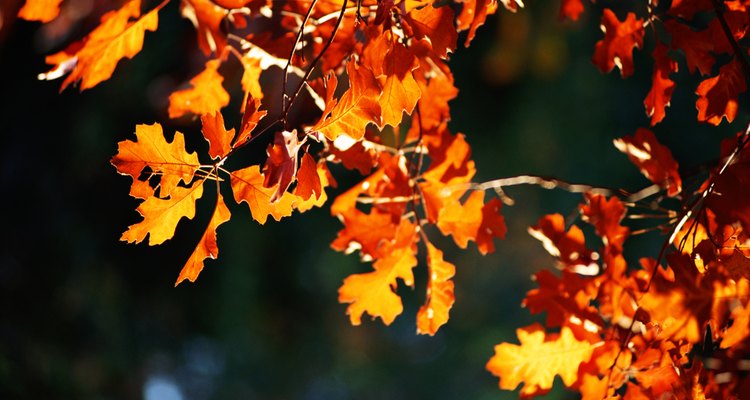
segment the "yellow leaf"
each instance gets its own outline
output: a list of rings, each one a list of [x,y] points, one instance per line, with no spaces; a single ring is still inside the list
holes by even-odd
[[[594,347],[591,343],[584,341],[578,341],[568,327],[563,327],[559,335],[554,334],[546,335],[541,325],[535,324],[528,327],[516,330],[521,345],[506,343],[499,344],[495,348],[495,354],[489,361],[486,366],[489,371],[500,378],[499,385],[501,389],[514,390],[520,383],[524,383],[521,393],[522,396],[530,396],[543,393],[552,387],[555,375],[559,375],[566,386],[570,387],[577,382],[578,370],[580,364],[589,360]]]

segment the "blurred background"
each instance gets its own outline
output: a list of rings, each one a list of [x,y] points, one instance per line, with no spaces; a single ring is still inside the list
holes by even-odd
[[[554,261],[525,230],[546,213],[574,214],[582,196],[530,187],[507,189],[518,205],[503,208],[509,230],[493,255],[479,256],[474,245],[464,252],[440,238],[448,260],[457,265],[456,300],[449,323],[434,337],[416,335],[415,315],[423,299],[426,273],[424,259],[416,271],[416,289],[400,288],[406,311],[388,328],[378,321],[352,327],[336,292],[348,274],[367,271],[370,266],[328,248],[341,225],[323,208],[260,227],[251,219],[246,206],[230,206],[234,218],[219,229],[220,258],[209,262],[196,284],[172,285],[208,221],[211,205],[200,203],[195,221],[181,223],[174,238],[161,246],[127,245],[118,239],[127,226],[141,220],[128,193],[130,179],[117,174],[109,162],[121,140],[133,139],[135,124],[161,122],[168,133],[178,129],[188,136],[189,149],[207,150],[196,124],[171,125],[166,115],[166,94],[192,74],[191,65],[199,65],[193,28],[172,3],[160,13],[160,30],[147,34],[144,49],[135,59],[121,62],[111,79],[81,94],[74,87],[58,94],[60,81],[36,81],[36,74],[47,71],[43,56],[65,44],[54,36],[60,27],[13,20],[21,0],[3,0],[0,33],[0,97],[2,236],[0,243],[0,398],[5,399],[429,399],[516,399],[517,392],[499,392],[496,378],[483,369],[498,342],[516,342],[515,329],[541,319],[519,306],[526,292],[534,286],[530,276],[541,268],[554,268]],[[624,81],[617,72],[601,75],[589,60],[599,37],[598,10],[588,3],[579,23],[559,22],[557,1],[539,0],[515,15],[502,10],[488,19],[469,50],[460,45],[450,61],[460,93],[452,103],[452,131],[465,133],[474,150],[479,181],[528,173],[553,176],[575,182],[636,190],[649,184],[611,142],[648,124],[642,103],[650,85],[652,39],[647,35],[645,51],[635,51],[636,75]],[[665,121],[655,129],[658,139],[671,147],[683,170],[692,171],[717,157],[719,140],[741,129],[748,112],[743,109],[735,124],[716,129],[695,123],[695,78],[682,73]],[[639,256],[655,256],[664,238],[656,234],[637,236],[626,243],[626,254],[633,263]],[[355,175],[335,167],[341,186],[333,195],[357,181]],[[93,27],[87,19],[70,34],[78,38]],[[570,393],[556,389],[548,398],[575,398]]]

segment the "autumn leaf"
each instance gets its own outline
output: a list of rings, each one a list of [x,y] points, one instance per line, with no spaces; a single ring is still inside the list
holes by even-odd
[[[410,116],[421,95],[419,87],[411,72],[418,67],[417,58],[402,44],[390,36],[393,34],[387,33],[378,36],[374,43],[370,43],[372,50],[366,54],[369,56],[364,62],[373,72],[375,78],[379,80],[381,85],[380,95],[378,100],[382,114],[382,125],[390,125],[396,128],[402,120],[404,111]]]
[[[192,182],[195,174],[201,166],[195,153],[189,153],[185,151],[184,137],[180,132],[176,132],[172,143],[166,142],[160,124],[138,125],[136,129],[136,142],[127,140],[118,143],[118,152],[111,161],[120,174],[127,175],[133,179],[131,194],[146,200],[138,206],[137,211],[144,217],[143,221],[130,226],[121,239],[130,242],[140,243],[150,232],[149,245],[160,244],[174,235],[177,224],[182,217],[193,218],[195,214],[195,201],[202,196],[203,180]],[[158,197],[148,184],[148,180],[153,176],[158,176]],[[150,175],[145,180],[140,177],[147,168]],[[179,186],[180,182],[185,183],[187,187]]]
[[[257,127],[261,119],[267,115],[267,111],[259,109],[261,104],[260,99],[248,96],[246,100],[242,120],[240,132],[235,141],[234,146],[239,146],[244,144],[252,135],[253,130]]]
[[[56,18],[60,11],[60,4],[63,0],[26,0],[25,5],[18,11],[18,17],[31,21],[38,21],[44,23],[49,22]]]
[[[562,0],[560,9],[559,18],[561,20],[568,19],[572,21],[578,21],[580,14],[582,14],[584,10],[582,0]]]
[[[273,202],[277,201],[286,191],[295,179],[298,167],[298,153],[300,148],[305,142],[305,140],[299,142],[296,130],[292,131],[287,131],[277,132],[274,138],[274,142],[268,146],[267,153],[268,156],[263,171],[265,178],[264,187],[276,187],[276,191],[270,200]]]
[[[521,396],[530,396],[542,394],[551,389],[555,375],[559,375],[566,386],[570,387],[577,383],[579,365],[589,360],[594,347],[591,343],[577,340],[568,326],[562,327],[560,334],[546,334],[543,328],[538,323],[516,331],[521,345],[505,343],[495,346],[495,354],[486,365],[487,370],[500,378],[500,389],[512,390],[522,383]]]
[[[145,31],[155,31],[158,26],[158,12],[167,2],[162,3],[145,15],[139,18],[141,4],[140,0],[132,0],[117,10],[109,12],[102,16],[100,25],[89,34],[81,43],[72,45],[69,49],[78,48],[73,51],[65,50],[48,57],[48,61],[57,65],[53,70],[45,74],[40,74],[40,79],[55,79],[70,71],[69,76],[63,81],[61,90],[65,89],[69,84],[80,81],[80,91],[94,87],[99,83],[110,78],[118,62],[124,58],[132,58],[142,49]]]
[[[595,227],[597,235],[601,237],[606,247],[614,249],[617,254],[622,253],[622,247],[630,232],[629,228],[619,225],[626,213],[623,203],[616,197],[611,197],[608,201],[603,195],[587,193],[585,196],[587,204],[581,205],[581,211],[584,220]]]
[[[176,91],[169,96],[169,108],[168,110],[170,118],[178,118],[189,113],[200,115],[217,113],[222,108],[229,104],[230,97],[222,85],[223,77],[219,74],[218,69],[221,64],[221,60],[217,59],[213,59],[208,61],[205,65],[205,69],[189,81],[192,87]]]
[[[317,165],[311,155],[305,152],[301,158],[300,165],[296,175],[297,181],[297,185],[294,194],[305,200],[306,200],[314,196],[316,198],[320,198],[323,192],[321,180],[318,172]]]
[[[701,75],[706,76],[711,74],[715,59],[713,55],[714,47],[714,43],[711,37],[704,32],[694,30],[688,26],[675,20],[668,20],[664,22],[664,26],[671,35],[671,48],[680,50],[684,53],[689,72],[692,74],[697,70]]]
[[[662,121],[666,115],[665,108],[669,106],[672,94],[676,85],[674,81],[670,79],[670,74],[678,71],[678,67],[677,62],[671,59],[667,54],[667,46],[659,42],[654,50],[653,54],[654,64],[652,76],[652,86],[647,96],[644,100],[644,104],[647,116],[651,117],[651,127]]]
[[[496,198],[483,205],[484,191],[473,191],[462,205],[457,199],[446,203],[440,211],[438,217],[437,226],[444,235],[452,235],[454,240],[459,247],[466,248],[469,240],[476,241],[479,250],[483,255],[494,251],[493,238],[497,237],[502,239],[505,237],[506,229],[503,217],[499,213],[502,204]]]
[[[224,120],[221,112],[217,112],[214,114],[205,114],[201,116],[202,130],[204,137],[209,143],[209,156],[214,159],[222,159],[231,151],[231,142],[235,135],[234,128],[227,131],[224,125]]]
[[[454,14],[452,8],[445,6],[435,8],[431,3],[424,7],[415,9],[406,15],[406,19],[414,31],[416,37],[420,39],[425,38],[429,39],[432,48],[439,57],[443,58],[447,58],[449,53],[455,51],[457,39],[457,32],[453,26]]]
[[[180,4],[181,13],[186,18],[191,21],[196,30],[198,41],[198,46],[206,56],[215,53],[226,46],[226,37],[222,30],[221,24],[229,11],[223,8],[209,0],[183,0]]]
[[[191,219],[195,216],[196,209],[195,202],[203,195],[203,182],[198,182],[187,188],[179,186],[172,189],[168,198],[150,197],[138,206],[137,211],[144,217],[143,221],[128,227],[121,237],[121,240],[131,243],[140,243],[149,234],[149,245],[158,245],[173,237],[178,223],[184,217]]]
[[[680,193],[682,189],[682,182],[678,170],[678,164],[673,158],[670,150],[658,141],[652,131],[644,128],[638,128],[633,136],[627,136],[614,140],[615,147],[620,151],[628,155],[630,161],[640,169],[640,170],[648,179],[666,189],[669,196],[673,197]]]
[[[253,219],[264,225],[270,215],[277,221],[292,214],[297,197],[288,192],[284,192],[277,201],[273,202],[271,200],[277,190],[276,186],[268,188],[264,186],[265,176],[261,173],[258,165],[255,165],[236,171],[231,172],[231,184],[235,199],[237,203],[246,202],[250,210]]]
[[[593,253],[585,246],[585,238],[581,229],[573,224],[566,233],[564,217],[559,214],[551,214],[543,217],[539,220],[538,224],[529,228],[528,231],[531,236],[541,241],[545,249],[552,256],[558,258],[562,267],[569,269],[573,271],[581,272],[594,270],[598,272],[598,266],[593,261]]]
[[[471,42],[475,37],[477,29],[485,23],[487,16],[495,13],[497,9],[497,0],[465,0],[460,2],[464,5],[456,20],[458,31],[469,30],[464,46],[468,48]],[[511,11],[515,11],[515,5],[524,6],[520,0],[504,0],[503,3],[507,8],[511,7]]]
[[[633,13],[628,13],[626,19],[621,23],[612,10],[605,8],[602,15],[601,28],[605,35],[605,37],[596,43],[594,54],[592,61],[602,72],[607,73],[613,70],[616,65],[620,69],[622,78],[632,75],[634,70],[632,52],[634,47],[640,48],[642,46],[644,33],[643,20],[637,19]]]
[[[174,286],[176,286],[186,279],[192,282],[196,280],[203,268],[205,259],[209,258],[214,259],[218,258],[219,249],[217,243],[217,227],[231,218],[231,214],[224,202],[222,196],[219,192],[217,195],[217,203],[212,217],[205,231],[198,244],[180,273]]]
[[[454,284],[451,279],[455,273],[455,266],[444,260],[442,251],[427,241],[426,245],[428,252],[427,259],[429,274],[427,286],[427,301],[420,309],[417,314],[417,333],[424,334],[434,335],[440,327],[448,321],[449,317],[449,312],[455,300],[454,291]]]
[[[414,280],[412,268],[417,265],[415,242],[418,238],[416,231],[417,227],[407,219],[403,219],[397,228],[396,237],[391,241],[384,244],[384,256],[373,263],[374,271],[361,274],[355,274],[346,278],[339,290],[339,303],[352,303],[347,307],[347,312],[353,325],[360,325],[362,315],[366,312],[374,318],[379,317],[385,325],[390,325],[403,310],[403,305],[401,299],[394,291],[397,286],[397,279],[401,279],[407,286],[413,286]]]
[[[730,124],[737,115],[738,107],[738,96],[746,90],[746,83],[739,60],[735,60],[727,64],[723,65],[720,69],[719,75],[702,81],[697,88],[696,93],[699,97],[696,102],[696,107],[698,110],[698,121],[707,122],[714,125],[719,125],[724,117]]]
[[[381,126],[381,110],[378,102],[381,92],[378,82],[367,68],[357,66],[355,62],[350,62],[347,66],[347,71],[349,76],[350,86],[341,98],[330,110],[326,110],[320,120],[311,130],[319,132],[332,141],[342,134],[346,135],[355,140],[361,139],[364,135],[366,126],[371,123]]]
[[[136,142],[127,140],[118,143],[118,152],[110,161],[120,174],[132,176],[134,186],[139,182],[143,182],[141,175],[147,167],[150,175],[146,180],[152,176],[160,176],[159,185],[160,197],[168,197],[181,181],[186,184],[190,183],[201,165],[196,153],[186,153],[183,133],[175,132],[173,142],[167,143],[160,124],[156,123],[152,125],[136,125]],[[141,189],[135,192],[143,192]]]

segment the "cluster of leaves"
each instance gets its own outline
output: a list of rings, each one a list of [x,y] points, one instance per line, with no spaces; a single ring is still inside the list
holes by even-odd
[[[615,147],[626,155],[654,185],[638,193],[607,197],[601,194],[586,193],[578,212],[582,221],[592,226],[601,245],[596,251],[586,244],[583,230],[574,224],[567,227],[561,214],[545,215],[529,231],[557,261],[559,276],[545,269],[533,276],[539,287],[528,292],[523,304],[533,314],[546,312],[545,326],[537,324],[518,329],[519,344],[500,343],[486,368],[500,378],[500,388],[513,390],[523,383],[520,394],[528,398],[549,392],[557,374],[565,386],[579,392],[584,399],[739,398],[750,391],[746,360],[750,354],[750,250],[747,232],[750,227],[747,163],[750,157],[745,149],[750,135],[749,129],[722,143],[719,162],[695,191],[684,191],[678,165],[668,148],[659,143],[651,129],[639,128],[634,135],[614,140]],[[629,11],[622,21],[611,9],[603,8],[600,24],[605,36],[596,43],[592,61],[603,73],[618,68],[623,79],[634,73],[633,50],[644,46],[647,25],[651,27],[653,50],[652,86],[643,102],[652,127],[664,120],[676,82],[671,78],[683,61],[690,73],[705,77],[695,90],[698,121],[715,125],[736,119],[739,95],[745,91],[750,69],[742,44],[750,21],[750,4],[739,1],[698,1],[648,2],[643,19]],[[668,222],[659,227],[669,235],[657,257],[642,257],[637,265],[629,265],[622,253],[626,241],[634,232],[622,224],[624,219],[663,218]],[[576,20],[584,8],[581,0],[563,1],[560,17]],[[664,206],[670,198],[680,200],[679,212]]]
[[[432,226],[464,248],[473,240],[483,254],[494,251],[493,239],[506,235],[498,198],[486,200],[484,190],[470,190],[475,168],[465,136],[448,132],[449,102],[457,93],[446,59],[456,48],[459,31],[467,30],[466,46],[498,4],[484,0],[438,6],[425,1],[369,1],[325,0],[277,2],[266,0],[181,0],[179,11],[195,25],[198,47],[207,58],[203,68],[185,86],[169,95],[169,118],[200,118],[203,135],[210,145],[203,163],[195,153],[186,153],[184,135],[177,131],[169,142],[159,124],[136,126],[136,141],[122,141],[112,162],[119,172],[132,178],[131,196],[144,201],[136,208],[144,219],[126,229],[121,240],[159,245],[172,237],[181,218],[193,219],[207,180],[216,182],[216,206],[207,228],[179,275],[176,283],[198,278],[206,259],[218,257],[217,228],[232,217],[222,195],[227,180],[236,203],[246,202],[254,219],[263,225],[270,216],[276,220],[326,203],[326,187],[336,184],[326,165],[337,164],[360,172],[366,179],[336,198],[330,210],[344,225],[331,247],[347,253],[358,251],[363,261],[372,261],[372,270],[347,277],[339,291],[339,301],[350,304],[347,311],[352,323],[358,326],[364,313],[389,324],[404,310],[397,285],[413,286],[420,241],[426,255],[429,280],[424,305],[417,315],[417,331],[433,335],[446,321],[454,300],[453,267],[424,232]],[[63,77],[62,89],[76,83],[82,91],[110,78],[120,59],[133,57],[141,50],[146,31],[158,31],[158,16],[169,0],[153,5],[132,0],[101,16],[99,25],[81,40],[46,58],[53,68],[39,77],[50,80]],[[242,68],[240,127],[227,130],[224,120],[232,96],[225,86],[226,69],[237,64]],[[55,18],[61,1],[28,0],[18,16],[45,22]],[[237,170],[228,169],[227,160],[243,159],[239,150],[253,144],[267,147],[264,161]],[[281,82],[262,82],[272,69],[282,73]],[[318,107],[312,115],[299,110]],[[62,5],[75,8],[75,0]]]
[[[237,203],[246,202],[253,218],[261,224],[325,204],[327,187],[336,185],[327,165],[338,164],[361,173],[365,178],[332,201],[331,211],[344,225],[331,245],[335,250],[358,254],[373,270],[348,276],[338,292],[353,325],[359,325],[365,313],[389,325],[403,310],[398,281],[412,287],[420,249],[426,254],[428,281],[424,304],[417,314],[417,332],[432,335],[447,321],[454,301],[453,266],[428,236],[440,232],[465,249],[472,240],[483,255],[494,251],[494,239],[505,237],[502,186],[532,182],[563,186],[562,182],[517,178],[483,185],[471,183],[476,171],[465,136],[448,131],[449,101],[458,94],[446,59],[456,50],[459,32],[466,31],[464,44],[468,46],[485,19],[499,8],[496,0],[469,0],[433,3],[419,0],[318,0],[302,1],[238,0],[179,0],[181,14],[193,23],[205,64],[187,84],[169,96],[168,117],[199,120],[209,147],[203,161],[185,149],[185,136],[177,131],[169,142],[159,124],[136,126],[136,141],[121,141],[111,164],[132,179],[131,196],[143,200],[137,210],[144,219],[128,228],[121,240],[157,245],[173,237],[182,217],[193,218],[206,181],[215,181],[216,206],[205,232],[176,280],[196,280],[207,258],[218,257],[217,228],[232,217],[221,193],[231,193]],[[596,252],[586,245],[583,231],[557,214],[544,216],[530,231],[558,261],[561,276],[545,270],[534,276],[540,287],[529,292],[523,304],[533,313],[547,312],[546,323],[518,329],[520,345],[501,343],[486,368],[500,377],[500,388],[513,390],[522,382],[521,396],[537,396],[549,390],[556,375],[586,398],[726,398],[750,387],[750,379],[737,379],[747,367],[741,361],[750,353],[750,251],[747,247],[750,220],[750,156],[744,150],[749,131],[723,143],[720,162],[696,191],[684,192],[677,162],[649,129],[643,128],[614,142],[653,184],[641,192],[626,195],[590,190],[579,210],[583,221],[591,225],[603,244]],[[653,85],[643,101],[652,126],[663,120],[676,84],[672,77],[681,62],[705,78],[696,89],[697,120],[715,125],[735,119],[750,70],[742,45],[750,19],[749,3],[737,0],[681,0],[662,5],[653,0],[620,19],[613,10],[604,7],[600,23],[605,35],[594,48],[593,63],[605,73],[617,67],[625,78],[634,72],[633,49],[643,47],[648,25],[653,46]],[[141,50],[146,32],[157,32],[159,14],[170,0],[152,4],[131,0],[112,5],[93,31],[46,60],[54,67],[41,79],[63,78],[62,89],[72,84],[84,91],[110,78],[120,60],[133,57]],[[638,266],[628,266],[622,248],[633,232],[621,222],[653,195],[650,209],[662,212],[669,237],[657,258],[642,258]],[[18,16],[49,23],[78,0],[28,0]],[[577,20],[585,8],[581,0],[561,0],[560,19]],[[262,161],[248,162],[240,150],[251,145],[267,147]],[[242,69],[238,88],[226,88],[231,67]],[[502,5],[512,13],[524,5],[520,0],[502,0]],[[663,209],[661,201],[682,201],[681,211]],[[227,130],[224,115],[236,115],[239,127]],[[232,97],[242,98],[240,111],[229,106]],[[228,169],[228,159],[249,166]],[[486,198],[485,189],[494,188],[499,197]]]

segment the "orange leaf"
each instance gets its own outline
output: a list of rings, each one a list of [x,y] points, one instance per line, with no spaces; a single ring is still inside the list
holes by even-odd
[[[297,173],[297,186],[295,189],[295,194],[301,198],[306,200],[313,196],[320,198],[322,191],[321,181],[317,169],[317,165],[310,154],[304,153],[301,160],[299,169]]]
[[[137,207],[137,211],[143,216],[145,220],[131,226],[123,233],[121,240],[131,243],[141,243],[149,233],[149,245],[158,245],[173,237],[178,223],[184,216],[191,220],[195,215],[196,208],[195,203],[202,195],[204,182],[200,181],[187,188],[179,186],[173,188],[168,198],[149,197]]]
[[[475,36],[478,28],[483,25],[488,15],[494,14],[497,9],[497,0],[464,0],[462,9],[456,20],[458,31],[470,30],[464,44],[467,49]],[[524,4],[518,0],[502,0],[507,9],[509,5],[515,6],[517,3]]]
[[[417,265],[415,240],[419,239],[416,232],[417,226],[405,219],[399,224],[394,241],[384,244],[384,257],[377,260],[373,265],[374,271],[367,273],[352,275],[346,278],[339,290],[339,303],[352,303],[347,307],[347,312],[353,325],[360,325],[362,315],[366,312],[374,318],[380,317],[385,325],[389,325],[403,310],[401,298],[394,292],[399,278],[408,286],[413,286],[414,281],[412,268]]]
[[[670,74],[674,72],[678,72],[678,64],[667,55],[667,46],[658,41],[653,53],[654,64],[652,76],[652,86],[647,96],[644,100],[644,104],[647,116],[651,117],[651,127],[662,121],[666,115],[665,108],[670,105],[671,97],[676,85],[674,81],[669,78]]]
[[[444,235],[452,235],[457,245],[462,248],[466,248],[469,240],[476,241],[479,249],[482,254],[494,251],[494,246],[492,242],[493,237],[504,238],[506,230],[503,217],[499,215],[500,205],[499,201],[483,205],[484,191],[473,191],[464,204],[460,204],[458,200],[454,199],[446,203],[439,212],[437,226]]]
[[[342,134],[347,135],[355,140],[361,139],[364,135],[366,126],[370,123],[381,124],[381,110],[378,101],[381,91],[378,83],[370,71],[366,68],[356,66],[354,61],[346,65],[350,83],[350,87],[344,94],[335,106],[329,112],[325,112],[321,119],[311,130],[319,132],[332,141]]]
[[[630,232],[629,228],[619,225],[625,215],[625,208],[621,201],[616,197],[611,197],[608,201],[603,195],[587,193],[585,195],[587,204],[581,206],[581,210],[584,220],[595,227],[596,232],[602,239],[606,247],[615,249],[616,254],[622,253],[622,247]]]
[[[579,365],[589,360],[594,347],[591,343],[577,340],[568,326],[562,327],[560,334],[552,334],[546,335],[541,325],[536,324],[516,330],[521,345],[505,343],[495,346],[495,354],[489,361],[486,366],[489,371],[500,378],[499,385],[501,389],[513,390],[521,383],[525,383],[521,391],[521,396],[531,396],[544,393],[552,387],[555,375],[559,375],[566,386],[570,387],[577,383]]]
[[[401,123],[404,111],[410,116],[421,95],[419,87],[413,76],[412,71],[418,67],[417,58],[404,45],[397,41],[383,40],[391,46],[382,60],[382,74],[375,77],[384,80],[382,87],[382,92],[379,98],[380,107],[382,112],[382,124],[396,127]],[[380,37],[385,38],[387,34]]]
[[[613,70],[616,65],[620,69],[622,78],[630,76],[634,71],[632,52],[633,48],[642,46],[644,31],[643,24],[643,20],[637,19],[634,13],[629,13],[624,21],[620,22],[612,10],[605,8],[603,12],[601,23],[601,28],[605,35],[605,37],[596,43],[594,55],[592,61],[602,72],[607,73]]]
[[[217,243],[217,227],[231,218],[231,214],[224,202],[220,193],[218,193],[216,207],[208,226],[192,254],[178,276],[175,286],[187,279],[194,283],[204,266],[204,261],[206,258],[217,259],[219,250]]]
[[[293,194],[286,192],[275,202],[270,201],[277,189],[276,186],[269,188],[264,187],[264,183],[265,177],[261,173],[258,165],[254,165],[237,171],[231,172],[231,184],[235,199],[237,203],[246,202],[254,219],[261,224],[265,224],[269,215],[277,221],[284,217],[291,215],[293,211],[295,202],[297,198]]]
[[[453,10],[449,7],[445,6],[435,8],[431,3],[424,7],[415,9],[410,12],[406,15],[406,19],[412,27],[417,38],[421,39],[425,37],[429,39],[433,51],[440,57],[444,59],[448,57],[448,53],[455,51],[457,39],[457,32],[453,25],[454,15]]]
[[[60,4],[63,0],[26,0],[26,2],[22,8],[18,11],[18,17],[30,21],[39,21],[43,23],[50,22],[58,16],[60,9]]]
[[[228,154],[231,149],[231,142],[235,135],[234,129],[226,130],[221,112],[217,112],[212,114],[205,114],[201,116],[202,127],[202,131],[205,138],[209,143],[209,154],[211,158],[216,159],[224,158]]]
[[[427,259],[429,272],[429,280],[427,284],[427,299],[426,304],[421,307],[417,315],[417,333],[424,334],[434,335],[440,327],[448,321],[449,317],[449,312],[455,300],[454,291],[454,284],[451,279],[455,273],[455,267],[452,263],[446,262],[443,258],[443,252],[428,242],[426,242],[428,253]]]
[[[79,44],[80,48],[72,53],[65,51],[49,56],[48,61],[57,64],[53,70],[45,74],[40,74],[40,79],[56,79],[71,70],[70,74],[61,85],[63,91],[69,84],[81,80],[80,91],[88,89],[95,86],[102,81],[109,79],[119,61],[124,58],[132,58],[142,49],[145,31],[155,31],[158,26],[158,12],[165,3],[159,6],[132,23],[131,18],[139,18],[141,4],[140,0],[132,0],[119,9],[105,14],[101,19],[100,25],[95,29]]]
[[[551,255],[557,258],[563,266],[572,271],[587,271],[592,269],[592,265],[598,272],[598,267],[593,261],[593,255],[591,251],[586,248],[584,235],[580,228],[574,225],[566,232],[565,229],[565,222],[563,216],[559,214],[552,214],[542,217],[537,225],[533,226],[528,229],[529,234],[541,241],[545,249]]]
[[[221,62],[218,58],[207,62],[203,71],[190,80],[191,88],[176,91],[169,96],[169,108],[168,110],[170,118],[178,118],[188,113],[192,113],[198,115],[219,113],[220,109],[229,104],[230,97],[222,85],[223,77],[217,72]]]
[[[678,170],[678,163],[673,159],[670,149],[658,142],[652,131],[644,128],[638,128],[634,136],[627,136],[614,140],[615,147],[620,151],[628,155],[631,162],[636,165],[647,178],[662,187],[666,188],[669,196],[675,196],[681,192],[681,179]]]
[[[186,153],[184,138],[181,132],[176,132],[173,141],[169,144],[165,139],[160,125],[156,123],[152,125],[136,125],[136,142],[127,140],[118,143],[118,153],[110,160],[120,174],[132,176],[133,180],[132,193],[150,193],[143,186],[151,176],[160,176],[159,189],[159,197],[167,197],[180,182],[190,183],[199,167],[200,163],[196,153]],[[146,167],[151,175],[144,180],[139,180]],[[133,197],[146,198],[142,194]]]
[[[727,64],[723,65],[720,69],[719,75],[702,81],[697,88],[696,93],[699,97],[696,102],[696,107],[698,110],[698,121],[707,122],[714,125],[719,125],[724,117],[730,124],[737,115],[738,107],[738,96],[746,90],[746,82],[742,70],[740,61],[734,60]]]
[[[248,96],[246,100],[246,104],[244,109],[240,132],[234,144],[236,146],[241,145],[251,137],[252,132],[257,126],[260,120],[267,115],[267,111],[263,110],[264,111],[259,110],[261,103],[259,98]]]
[[[221,25],[229,11],[208,0],[183,0],[180,4],[181,12],[183,16],[191,21],[196,29],[198,36],[198,45],[202,52],[207,56],[220,50],[226,46],[226,35],[223,33]]]

